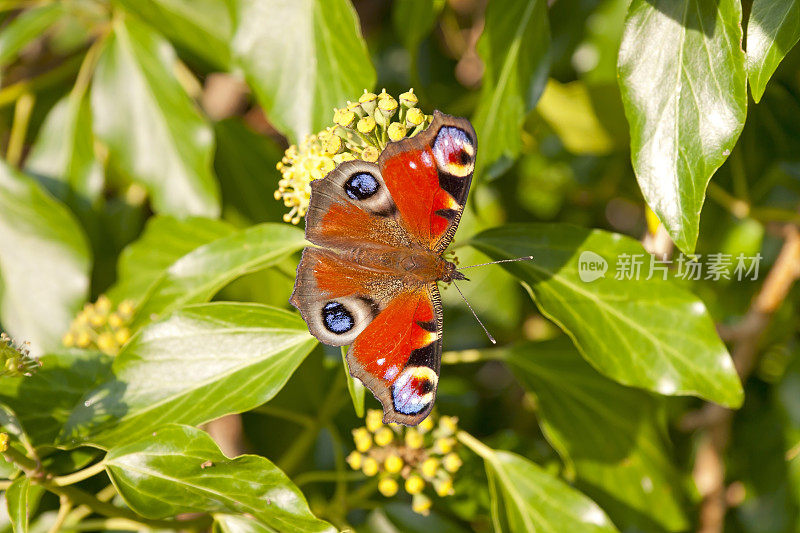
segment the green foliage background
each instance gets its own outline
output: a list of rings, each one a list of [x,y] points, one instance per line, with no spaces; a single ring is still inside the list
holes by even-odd
[[[0,463],[4,531],[180,529],[239,532],[356,530],[361,531],[800,531],[800,313],[795,279],[800,275],[800,51],[800,2],[793,0],[394,0],[299,0],[0,0],[0,324],[17,342],[27,341],[43,367],[31,377],[0,377],[0,424],[11,442]],[[492,348],[454,291],[445,291],[445,349],[437,409],[459,418],[464,467],[455,477],[455,497],[435,499],[430,517],[415,515],[402,495],[389,500],[375,493],[376,482],[343,464],[366,401],[348,381],[338,351],[318,344],[288,304],[303,230],[280,221],[285,207],[273,199],[283,148],[331,124],[332,111],[369,89],[399,94],[412,85],[423,108],[471,118],[480,139],[475,181],[454,246],[463,264],[532,254],[535,261],[474,270],[464,292],[500,343]],[[588,249],[613,264],[621,254],[762,254],[758,281],[663,278],[580,282],[578,256]],[[81,307],[101,295],[135,304],[131,335],[117,355],[64,347],[61,341]],[[247,455],[228,460],[200,424],[240,412]],[[222,94],[233,104],[221,112],[210,98]]]

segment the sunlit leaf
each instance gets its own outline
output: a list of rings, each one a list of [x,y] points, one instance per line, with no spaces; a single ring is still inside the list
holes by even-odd
[[[478,51],[484,63],[483,83],[478,106],[473,117],[473,122],[478,136],[477,175],[484,171],[493,176],[508,168],[519,153],[521,145],[521,128],[526,115],[533,109],[545,85],[548,67],[549,29],[545,0],[522,2],[511,0],[495,0],[487,4],[485,27],[478,43]]]
[[[742,388],[728,352],[716,333],[714,324],[704,304],[695,296],[673,282],[662,280],[663,274],[658,271],[649,280],[650,257],[637,241],[617,234],[557,224],[517,224],[489,230],[473,238],[471,244],[495,259],[501,259],[532,255],[534,260],[503,265],[525,285],[542,313],[567,332],[586,360],[602,373],[621,383],[644,388],[668,395],[691,394],[728,406],[738,407],[742,401]],[[624,272],[618,259],[624,254],[630,259],[636,254],[643,265],[640,274],[632,279],[616,279],[615,271]],[[582,281],[578,262],[592,263],[596,268]]]
[[[173,263],[196,248],[231,234],[235,230],[230,224],[217,220],[198,217],[192,217],[180,219],[168,216],[155,216],[148,220],[147,225],[140,238],[124,249],[119,258],[117,268],[117,282],[107,293],[112,300],[118,303],[126,299],[137,301],[144,297],[149,287],[158,280]]]
[[[565,338],[554,341],[524,344],[502,352],[502,360],[510,363],[515,375],[537,397],[537,412],[544,434],[569,467],[576,472],[579,487],[601,505],[620,524],[651,530],[654,522],[671,531],[685,531],[689,525],[683,509],[686,498],[680,493],[681,479],[675,467],[666,438],[666,419],[663,402],[647,392],[619,385],[597,373],[577,352]],[[649,513],[654,508],[658,508],[659,513]]]
[[[248,228],[195,249],[174,262],[152,286],[138,311],[134,324],[141,325],[157,316],[184,305],[208,300],[229,282],[245,274],[259,270],[271,265],[302,248],[305,242],[302,230],[287,224],[273,224],[267,223]]]
[[[193,427],[170,425],[139,441],[111,450],[106,459],[107,470],[119,492],[131,508],[146,517],[163,518],[189,512],[224,512],[249,515],[270,527],[282,531],[312,532],[335,531],[329,524],[315,518],[311,513],[301,492],[280,469],[263,457],[247,455],[231,459],[225,457],[208,434]]]
[[[287,2],[276,0],[234,0],[236,7],[236,29],[232,44],[235,63],[244,71],[246,78],[271,122],[293,142],[332,124],[333,107],[343,107],[348,100],[357,100],[364,89],[372,89],[376,75],[360,31],[358,18],[349,0],[302,0]]]
[[[747,25],[746,69],[754,101],[758,103],[763,95],[767,83],[779,64],[800,38],[800,0],[754,0]]]
[[[737,0],[710,2],[699,0],[634,0],[630,6],[618,62],[619,82],[626,114],[630,126],[632,161],[642,193],[678,247],[687,254],[694,251],[699,229],[699,219],[708,182],[730,153],[744,125],[747,103],[741,23],[741,6]]]
[[[95,155],[91,119],[91,112],[87,98],[80,94],[70,94],[58,102],[49,113],[26,160],[26,170],[37,176],[44,186],[59,198],[78,211],[87,209],[98,197],[102,191],[104,176],[103,168]]]
[[[177,215],[194,215],[216,216],[219,212],[219,192],[211,167],[213,152],[213,131],[201,116],[173,73],[176,59],[174,51],[167,41],[141,23],[129,18],[117,17],[99,60],[94,74],[91,99],[95,133],[108,146],[110,162],[126,175],[148,188],[155,211]]]
[[[89,443],[105,448],[134,440],[167,423],[200,424],[227,414],[249,410],[269,400],[277,393],[316,344],[299,315],[258,304],[212,303],[186,307],[142,329],[115,358],[110,379],[86,395],[72,413],[59,439],[68,446]]]
[[[87,296],[89,284],[90,254],[82,229],[67,209],[41,189],[33,179],[13,169],[0,160],[0,321],[17,342],[30,342],[32,352],[36,355],[48,349],[60,346],[62,336],[68,329],[73,317]]]
[[[535,531],[613,532],[617,530],[600,507],[588,498],[562,481],[548,474],[534,463],[514,453],[491,449],[470,435],[460,432],[459,440],[484,459],[492,500],[492,520],[495,531],[507,531],[513,533],[524,533]]]
[[[229,41],[232,35],[233,27],[229,0],[115,0],[128,11],[135,14],[174,42],[221,69],[227,69],[230,62]]]

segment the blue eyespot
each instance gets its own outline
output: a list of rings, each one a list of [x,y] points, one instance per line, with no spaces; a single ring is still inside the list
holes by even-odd
[[[354,327],[354,321],[353,317],[343,304],[334,301],[328,303],[323,307],[322,312],[323,321],[326,329],[335,334],[343,334],[350,330]]]
[[[346,193],[351,199],[358,200],[364,200],[374,195],[379,190],[379,183],[373,175],[364,172],[353,175],[345,184],[344,187]]]

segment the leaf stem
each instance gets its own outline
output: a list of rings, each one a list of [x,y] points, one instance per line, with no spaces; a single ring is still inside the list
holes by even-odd
[[[17,168],[21,160],[29,123],[35,101],[34,93],[26,92],[16,102],[12,126],[6,154],[6,159],[9,164]]]
[[[69,514],[72,507],[70,500],[66,497],[62,496],[60,499],[60,504],[57,515],[55,520],[51,526],[48,530],[48,533],[57,533],[61,529],[63,525],[65,520]]]
[[[50,482],[54,485],[59,486],[64,486],[73,484],[84,480],[94,476],[105,470],[105,461],[101,461],[97,463],[74,473],[53,478]]]

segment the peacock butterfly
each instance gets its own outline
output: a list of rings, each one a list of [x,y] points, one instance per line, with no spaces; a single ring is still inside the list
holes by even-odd
[[[299,309],[312,334],[324,343],[335,346],[350,345],[346,358],[351,375],[361,380],[383,405],[384,421],[416,426],[431,412],[436,396],[442,350],[442,307],[437,283],[466,279],[453,264],[442,257],[456,231],[466,201],[474,169],[477,146],[476,133],[468,120],[436,112],[429,128],[415,136],[388,144],[375,164],[359,160],[343,162],[322,179],[313,182],[306,222],[306,239],[319,247],[307,247],[303,252],[290,302]]]

